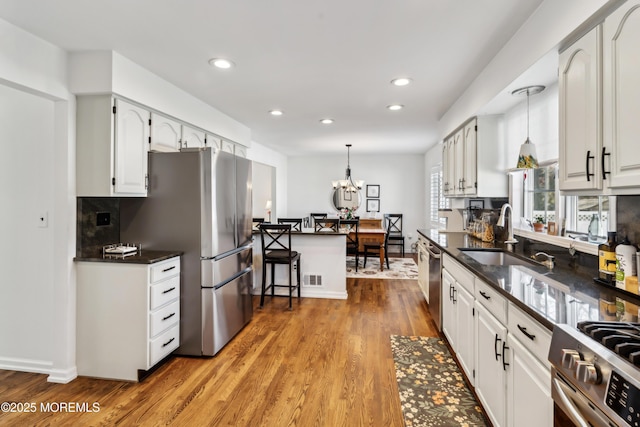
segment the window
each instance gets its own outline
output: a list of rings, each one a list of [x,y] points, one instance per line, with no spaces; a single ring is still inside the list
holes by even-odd
[[[598,241],[605,241],[607,232],[611,227],[615,228],[614,219],[611,212],[615,212],[615,196],[561,196],[558,187],[557,161],[536,169],[511,171],[512,179],[511,200],[514,207],[514,213],[522,215],[523,219],[520,223],[520,228],[531,231],[531,224],[537,216],[544,218],[545,223],[554,222],[559,236],[564,231],[566,236],[580,240],[587,241],[589,224],[594,216],[597,220],[598,227],[597,231]],[[522,207],[521,212],[518,206]]]
[[[443,196],[443,192],[442,183],[443,179],[441,165],[432,167],[430,177],[430,218],[431,226],[435,228],[442,228],[446,227],[446,218],[439,218],[439,209],[449,208],[449,200]]]

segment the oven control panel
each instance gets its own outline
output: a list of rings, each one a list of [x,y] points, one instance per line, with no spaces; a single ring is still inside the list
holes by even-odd
[[[605,404],[610,408],[632,427],[640,427],[640,405],[637,404],[640,402],[640,390],[626,380],[618,373],[612,369],[605,400]]]

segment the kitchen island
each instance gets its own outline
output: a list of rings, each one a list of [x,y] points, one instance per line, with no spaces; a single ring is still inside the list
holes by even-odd
[[[346,233],[342,232],[318,231],[311,229],[304,229],[298,232],[291,232],[292,249],[301,253],[300,267],[301,271],[301,296],[313,298],[347,299],[346,278]],[[262,273],[262,247],[260,231],[254,231],[253,254],[254,273],[253,278],[253,295],[259,295],[261,291]],[[280,266],[276,271],[276,282],[283,284],[287,283],[286,267]],[[286,294],[286,289],[276,289],[277,293]]]

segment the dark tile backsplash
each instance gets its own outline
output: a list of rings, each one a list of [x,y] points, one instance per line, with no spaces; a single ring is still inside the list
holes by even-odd
[[[77,222],[76,253],[79,257],[85,251],[92,251],[105,245],[119,242],[120,234],[120,198],[95,198],[83,197],[77,199]],[[101,224],[105,222],[105,217],[109,217],[109,225],[98,225],[98,214],[101,214]]]

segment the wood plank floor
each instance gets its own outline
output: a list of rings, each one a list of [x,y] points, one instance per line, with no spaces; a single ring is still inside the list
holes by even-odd
[[[81,377],[68,384],[47,384],[45,375],[0,370],[0,402],[35,403],[36,413],[0,413],[0,425],[41,426],[88,425],[272,426],[402,426],[403,422],[389,341],[389,335],[438,336],[416,281],[365,279],[347,279],[348,300],[304,299],[294,302],[294,311],[287,311],[287,298],[267,299],[264,309],[255,311],[253,320],[214,358],[173,357],[141,383],[130,383]],[[58,404],[64,402],[99,404],[99,412],[87,413],[41,412],[41,404]],[[259,298],[253,298],[257,308]]]

